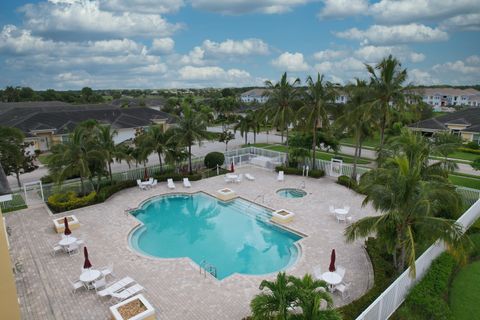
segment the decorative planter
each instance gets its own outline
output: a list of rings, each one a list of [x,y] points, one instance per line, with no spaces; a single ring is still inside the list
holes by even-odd
[[[112,320],[155,320],[155,310],[142,294],[138,294],[124,301],[110,307],[110,312],[112,316]]]
[[[273,211],[271,220],[278,223],[286,223],[291,221],[295,215],[294,213],[289,211],[285,209],[280,209],[280,210]]]
[[[232,199],[236,197],[236,192],[229,188],[224,188],[217,191],[217,196],[220,200],[227,201]]]
[[[64,223],[64,217],[61,218],[53,219],[54,227],[57,233],[63,233],[65,228]],[[76,229],[80,227],[79,221],[76,217],[75,215],[70,215],[65,217],[67,217],[69,227],[71,230]]]

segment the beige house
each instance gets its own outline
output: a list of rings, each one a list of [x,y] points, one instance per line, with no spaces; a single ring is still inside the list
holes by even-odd
[[[475,107],[451,113],[446,115],[417,122],[409,126],[410,130],[419,131],[426,135],[432,135],[436,132],[448,131],[461,136],[464,141],[474,141],[480,144],[480,108]]]

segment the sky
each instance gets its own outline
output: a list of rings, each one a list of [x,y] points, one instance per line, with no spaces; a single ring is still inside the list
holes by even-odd
[[[420,85],[446,84],[459,85],[480,84],[480,0],[183,0],[0,0],[0,86],[28,86],[38,90],[53,88],[57,90],[78,89],[87,86],[97,89],[146,88],[190,88],[260,86],[267,80],[278,81],[284,71],[290,79],[299,78],[304,82],[307,76],[322,73],[328,81],[345,84],[356,78],[368,78],[365,64],[374,64],[390,54],[394,55],[408,71],[409,83]]]

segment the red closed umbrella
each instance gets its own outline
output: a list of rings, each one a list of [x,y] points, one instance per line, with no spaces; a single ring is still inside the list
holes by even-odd
[[[85,260],[83,268],[86,269],[88,269],[92,267],[91,262],[89,260],[88,256],[88,252],[87,247],[84,247],[84,254]]]
[[[335,249],[332,249],[331,255],[331,259],[329,269],[330,272],[334,272],[336,271],[335,264],[336,257],[335,253]]]
[[[234,172],[234,164],[232,161],[231,166],[231,172]]]
[[[68,224],[68,220],[66,216],[64,219],[64,233],[67,237],[68,236],[71,234],[71,229],[70,231]]]

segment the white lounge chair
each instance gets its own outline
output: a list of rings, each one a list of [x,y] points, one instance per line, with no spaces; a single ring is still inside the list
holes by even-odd
[[[240,183],[241,182],[243,178],[243,174],[239,174],[235,181],[236,183]]]
[[[175,185],[172,178],[168,178],[170,179],[167,179],[167,185],[169,189],[175,189]]]
[[[254,176],[249,173],[246,173],[245,176],[246,179],[250,181],[254,181],[255,180]]]
[[[138,187],[142,190],[147,190],[147,187],[144,185],[142,183],[140,179],[135,180],[137,181],[137,183]]]
[[[83,283],[79,280],[78,279],[76,280],[72,280],[68,279],[69,282],[72,286],[72,292],[75,293],[76,293],[76,289],[77,290],[83,287],[83,288],[85,287]]]
[[[125,277],[120,280],[110,285],[104,289],[100,291],[97,291],[97,295],[102,296],[102,297],[110,295],[113,293],[120,291],[124,289],[135,282],[135,280],[129,277]]]
[[[117,302],[119,302],[129,298],[130,297],[140,292],[145,289],[141,286],[142,285],[136,284],[132,286],[117,293],[115,293],[115,292],[111,294],[113,300]]]
[[[183,183],[184,187],[189,188],[191,187],[191,184],[188,177],[184,178],[183,179]]]
[[[284,171],[280,171],[278,172],[277,181],[284,181]]]
[[[113,277],[114,276],[113,273],[113,263],[110,264],[106,267],[101,268],[100,270],[103,276],[105,277],[109,275]]]

